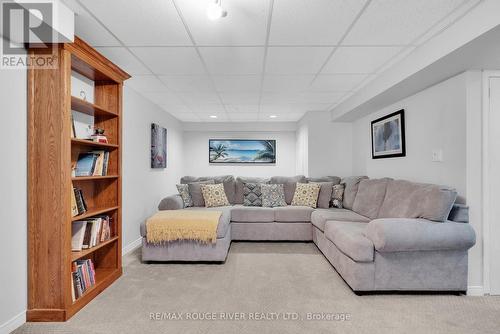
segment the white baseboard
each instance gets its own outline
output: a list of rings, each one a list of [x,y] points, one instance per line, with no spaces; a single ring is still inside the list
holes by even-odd
[[[2,324],[0,324],[0,334],[8,334],[24,324],[26,321],[26,311],[23,311],[6,322]]]
[[[483,296],[484,294],[484,290],[483,286],[468,286],[467,292],[467,296]]]
[[[142,245],[142,237],[139,238],[132,242],[122,248],[122,256],[124,256],[128,254],[138,248]]]

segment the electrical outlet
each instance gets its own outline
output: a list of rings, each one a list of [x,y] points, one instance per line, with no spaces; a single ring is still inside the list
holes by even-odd
[[[443,151],[440,149],[434,149],[432,152],[432,161],[435,162],[443,162]]]

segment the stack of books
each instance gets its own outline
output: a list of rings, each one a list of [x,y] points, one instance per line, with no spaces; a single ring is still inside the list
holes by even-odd
[[[88,259],[83,259],[72,262],[72,298],[73,302],[81,296],[90,288],[95,285],[95,271],[94,266],[92,260]]]
[[[73,187],[73,190],[71,196],[71,205],[72,217],[83,214],[83,213],[87,212],[87,205],[85,201],[83,193],[81,189]]]
[[[102,150],[100,151],[95,151],[84,153],[80,153],[78,157],[75,174],[76,177],[97,176],[103,176],[107,175],[108,170],[109,158],[109,152]]]
[[[87,249],[98,245],[103,242],[108,241],[111,237],[111,216],[103,215],[83,220],[81,220],[72,222],[72,251],[80,251],[83,249]]]

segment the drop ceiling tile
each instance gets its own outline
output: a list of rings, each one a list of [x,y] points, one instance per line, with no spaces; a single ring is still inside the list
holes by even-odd
[[[373,73],[385,63],[395,56],[405,48],[402,47],[340,47],[333,55],[323,69],[321,73]]]
[[[263,92],[262,94],[261,103],[264,104],[286,104],[286,105],[294,103],[299,103],[303,101],[299,98],[299,93],[293,92]]]
[[[269,47],[268,49],[265,74],[313,74],[317,73],[333,49],[333,47]]]
[[[214,76],[212,77],[214,81],[216,88],[219,92],[259,92],[261,88],[261,75],[243,75],[241,76]]]
[[[123,47],[97,47],[97,51],[103,54],[104,56],[117,65],[122,69],[131,75],[140,75],[151,74],[148,68],[141,63],[130,51]]]
[[[257,113],[230,113],[229,112],[228,117],[231,121],[258,121],[259,119],[259,114]]]
[[[236,105],[233,104],[229,105],[225,105],[225,107],[226,111],[230,114],[237,113],[258,113],[259,111],[259,105],[257,104],[250,105],[248,104],[240,104]]]
[[[188,107],[184,105],[159,105],[161,108],[170,113],[175,114],[189,113],[193,113],[193,110],[192,110]]]
[[[125,81],[125,85],[139,92],[159,92],[168,91],[167,87],[158,79],[152,75],[136,75]]]
[[[195,113],[202,122],[220,122],[229,121],[229,119],[225,113]],[[213,118],[209,116],[216,116],[216,118]]]
[[[259,119],[260,121],[273,122],[284,122],[282,121],[289,122],[295,122],[299,120],[303,117],[304,113],[305,112],[295,112],[293,113],[282,113],[284,114],[276,113],[263,113],[259,114]],[[274,118],[270,117],[273,116],[278,116]]]
[[[178,75],[176,76],[159,76],[160,80],[173,92],[214,92],[215,90],[213,83],[209,76],[204,75],[200,75],[182,76]]]
[[[319,103],[320,104],[334,103],[341,99],[342,97],[346,95],[346,93],[344,92],[305,92],[301,94],[298,97],[302,103],[313,104]]]
[[[276,113],[280,114],[285,113],[303,113],[309,111],[321,111],[326,110],[332,105],[329,103],[297,103],[289,104],[283,103],[285,104],[266,104],[261,106],[261,113],[267,113],[271,114]]]
[[[194,112],[198,114],[208,114],[206,113],[213,114],[217,114],[224,113],[225,109],[223,105],[219,103],[210,103],[206,104],[197,104],[189,105],[190,109]]]
[[[142,95],[150,100],[154,103],[161,106],[172,106],[183,105],[184,103],[179,97],[171,93],[167,92],[144,92],[146,93],[141,93]]]
[[[314,75],[265,75],[263,83],[263,91],[270,92],[290,92],[303,91],[308,89],[311,83],[314,78]]]
[[[186,101],[187,106],[188,105],[198,105],[209,104],[220,103],[220,99],[216,93],[187,93],[183,92],[181,93],[177,93],[177,94],[182,100]]]
[[[170,114],[179,120],[185,122],[199,122],[200,120],[200,119],[196,114],[192,113],[175,113],[169,112]]]
[[[90,11],[127,46],[162,46],[185,45],[192,45],[184,26],[174,6],[172,1],[158,0],[124,1],[122,0],[84,0],[84,6]]]
[[[351,23],[362,8],[366,0],[313,0],[274,0],[273,12],[269,43],[272,45],[333,45],[338,43]]]
[[[264,45],[266,37],[266,25],[269,8],[269,0],[226,0],[222,1],[222,7],[227,10],[228,14],[225,18],[213,21],[207,18],[207,7],[215,1],[212,0],[177,0],[176,2],[192,34],[195,41],[198,45]]]
[[[84,9],[80,6],[76,0],[65,0],[63,1],[75,14],[75,34],[94,47],[99,46],[120,46],[119,40],[117,40]]]
[[[260,94],[256,93],[240,93],[226,92],[222,92],[220,93],[219,94],[224,104],[259,104]]]
[[[463,0],[421,0],[417,1],[411,0],[373,0],[345,39],[344,44],[373,45],[408,45],[415,39],[441,20],[448,14],[464,2]]]
[[[318,75],[312,84],[309,89],[315,91],[351,91],[363,82],[369,75],[363,74],[322,74]]]
[[[135,47],[129,49],[138,57],[157,75],[205,75],[206,73],[195,48],[189,47]]]
[[[210,73],[216,75],[240,75],[259,74],[262,72],[262,68],[264,52],[264,47],[200,47],[199,49]]]

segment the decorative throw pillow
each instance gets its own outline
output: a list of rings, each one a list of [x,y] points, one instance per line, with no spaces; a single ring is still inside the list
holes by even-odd
[[[278,207],[287,205],[285,198],[284,188],[283,184],[261,184],[262,200],[262,207]]]
[[[215,184],[214,180],[207,180],[205,181],[201,181],[190,183],[188,185],[189,189],[189,193],[192,199],[194,208],[195,207],[204,207],[205,205],[204,199],[203,196],[201,189],[201,185],[204,184]]]
[[[209,207],[228,206],[230,205],[224,190],[223,184],[222,183],[218,184],[202,184],[201,189],[205,203],[205,207]]]
[[[332,197],[331,196],[332,206],[338,208],[343,208],[343,198],[345,186],[345,184],[338,184],[333,186]]]
[[[319,184],[320,186],[319,197],[318,195],[317,206],[319,208],[324,208],[328,209],[330,206],[331,199],[334,182],[314,182],[312,181],[309,183],[314,184]]]
[[[307,184],[303,183],[297,183],[295,191],[291,205],[294,206],[306,206],[316,208],[319,193],[321,185],[317,183],[311,183]]]
[[[193,205],[193,201],[189,192],[189,188],[188,184],[177,184],[176,186],[179,193],[183,201],[184,205],[184,207],[192,207]]]
[[[245,206],[262,206],[262,198],[261,185],[258,183],[244,183],[243,190],[244,199],[243,204]]]

